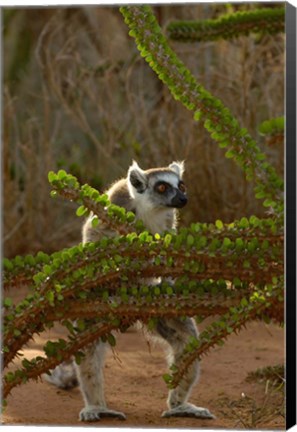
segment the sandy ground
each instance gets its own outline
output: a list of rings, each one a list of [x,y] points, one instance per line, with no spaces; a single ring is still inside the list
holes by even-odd
[[[167,389],[162,377],[167,370],[166,358],[162,346],[154,343],[148,344],[142,334],[131,328],[127,333],[118,335],[116,349],[108,355],[105,368],[105,383],[107,404],[111,408],[126,413],[127,421],[105,419],[89,426],[172,428],[245,428],[252,429],[256,428],[285,429],[285,418],[279,413],[283,411],[283,394],[272,387],[269,382],[248,382],[246,378],[248,373],[261,367],[283,363],[284,359],[284,330],[277,325],[267,325],[261,322],[252,322],[238,335],[231,335],[224,346],[213,349],[201,362],[201,376],[191,395],[190,402],[207,408],[216,416],[216,420],[208,420],[181,418],[164,419],[159,416],[166,409]],[[81,395],[78,388],[67,391],[58,389],[47,382],[33,381],[13,389],[7,400],[8,404],[2,416],[2,422],[7,425],[85,425],[78,421],[78,414],[83,405]],[[42,347],[48,338],[61,337],[61,329],[53,328],[49,333],[38,336],[23,352],[28,359],[43,354]],[[199,327],[202,331],[207,323],[203,323]]]

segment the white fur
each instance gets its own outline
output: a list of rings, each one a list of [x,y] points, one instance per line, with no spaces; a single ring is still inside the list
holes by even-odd
[[[137,214],[137,218],[142,220],[147,230],[153,234],[159,233],[160,234],[167,230],[175,227],[175,213],[174,209],[168,208],[156,209],[147,199],[145,195],[138,194],[135,198],[135,206]]]
[[[174,173],[161,172],[156,174],[155,175],[155,180],[163,181],[168,183],[174,187],[178,187],[178,182],[179,184],[180,178]]]
[[[169,166],[169,168],[176,172],[179,175],[180,179],[183,175],[185,167],[184,166],[184,161],[173,161]]]

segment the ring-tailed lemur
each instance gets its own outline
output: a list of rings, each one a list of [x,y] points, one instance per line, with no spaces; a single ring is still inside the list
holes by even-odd
[[[159,233],[176,227],[176,209],[184,207],[187,202],[186,189],[182,177],[184,169],[184,162],[174,162],[163,168],[156,168],[143,171],[135,161],[128,170],[127,177],[120,180],[113,184],[107,192],[110,201],[115,204],[135,213],[136,217],[144,222],[145,227],[153,234]],[[103,381],[103,371],[105,352],[108,344],[99,341],[84,350],[85,355],[79,365],[62,363],[52,371],[51,376],[46,375],[47,380],[62,388],[70,388],[79,383],[85,404],[79,415],[81,421],[96,421],[103,417],[113,417],[125,420],[125,414],[107,408],[104,396]],[[186,375],[175,389],[170,390],[167,402],[169,409],[162,414],[163,417],[180,416],[185,416],[211,419],[215,417],[205,408],[197,407],[187,402],[192,388],[198,378],[199,372],[199,364],[196,360],[188,370]],[[160,317],[156,323],[155,334],[167,342],[170,349],[170,356],[169,363],[178,366],[185,346],[190,336],[198,337],[198,332],[193,319],[165,318]],[[92,227],[92,213],[83,226],[83,243],[94,241],[104,234],[113,234],[101,226]]]

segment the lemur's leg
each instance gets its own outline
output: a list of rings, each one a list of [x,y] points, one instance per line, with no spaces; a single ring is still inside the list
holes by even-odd
[[[170,410],[163,412],[162,417],[169,417],[173,416],[180,417],[193,417],[209,419],[215,418],[208,409],[196,406],[187,402],[189,396],[192,388],[198,379],[199,375],[199,363],[197,359],[189,368],[187,373],[176,388],[169,391],[167,403]],[[170,364],[174,364],[178,366],[185,346],[190,336],[198,337],[198,332],[195,323],[193,319],[187,318],[184,320],[175,318],[173,319],[159,319],[156,327],[157,333],[168,342],[171,348],[171,355],[169,360]]]
[[[78,379],[85,404],[85,406],[81,411],[79,415],[80,420],[90,422],[99,420],[104,417],[111,417],[121,419],[126,419],[125,415],[121,412],[107,409],[104,394],[104,383],[103,370],[106,348],[106,344],[102,342],[98,342],[84,351],[85,355],[82,359],[80,365],[76,365]]]

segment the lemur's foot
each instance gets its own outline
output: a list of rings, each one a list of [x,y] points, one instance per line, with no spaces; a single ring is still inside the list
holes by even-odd
[[[121,420],[125,420],[126,418],[125,414],[124,413],[112,410],[105,407],[95,406],[90,406],[82,409],[79,415],[79,417],[80,421],[89,422],[99,421],[100,419],[105,418],[116,418]]]
[[[192,404],[188,403],[184,403],[184,404],[178,406],[162,413],[162,417],[168,418],[169,417],[191,417],[205,419],[215,419],[215,417],[208,409],[200,407],[198,407]]]

